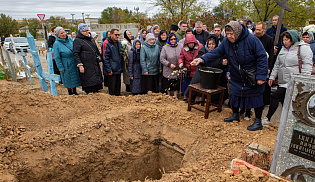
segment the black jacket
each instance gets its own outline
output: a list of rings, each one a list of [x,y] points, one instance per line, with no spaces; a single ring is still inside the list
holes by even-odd
[[[50,35],[48,39],[48,46],[49,48],[53,48],[53,45],[56,40],[56,37],[51,35]]]
[[[93,39],[90,37],[85,36],[79,32],[76,37],[73,44],[73,52],[76,64],[82,63],[84,68],[84,73],[79,73],[80,78],[82,86],[83,87],[88,87],[95,86],[103,83],[103,79],[99,63],[96,58],[96,55],[100,55],[99,51],[95,43],[96,42],[91,40]]]
[[[269,68],[271,72],[272,71],[274,64],[274,42],[272,37],[266,34],[262,35],[264,36],[259,37],[260,40],[269,56],[268,61],[268,70]]]
[[[209,33],[203,30],[202,31],[200,34],[197,34],[196,31],[196,29],[193,33],[195,37],[199,42],[199,43],[203,44],[204,47],[206,43],[206,39],[207,40],[209,36]]]

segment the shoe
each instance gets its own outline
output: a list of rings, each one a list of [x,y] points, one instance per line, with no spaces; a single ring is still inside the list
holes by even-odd
[[[245,114],[245,109],[241,109],[240,112],[240,116]]]
[[[246,116],[245,118],[244,116],[244,120],[249,121],[251,120],[251,117],[250,116]]]
[[[182,100],[186,103],[188,103],[188,99],[184,99]]]
[[[231,117],[227,118],[224,119],[224,122],[231,122],[236,121],[240,122],[239,115],[239,113],[233,113],[233,115]]]
[[[258,119],[256,118],[253,124],[247,127],[247,130],[254,131],[258,130],[262,130],[263,128],[262,122],[261,119]]]
[[[264,117],[262,120],[262,125],[265,126],[269,126],[270,122],[267,117]]]

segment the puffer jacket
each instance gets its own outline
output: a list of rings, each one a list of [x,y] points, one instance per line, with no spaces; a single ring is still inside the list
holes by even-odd
[[[298,52],[298,47],[300,47],[300,55],[303,63],[302,66],[301,73],[306,74],[311,74],[312,68],[312,58],[313,54],[310,48],[310,45],[303,42],[303,41],[299,42],[299,39],[300,40],[298,31],[294,30],[288,30],[290,31],[285,31],[287,32],[291,35],[292,41],[291,48],[290,46],[289,51],[284,45],[281,50],[282,51],[280,51],[273,69],[271,73],[270,79],[273,80],[278,76],[278,82],[280,86],[286,87],[286,85],[290,79],[291,77],[291,73],[299,73]],[[281,39],[282,45],[283,43]]]
[[[190,63],[195,59],[198,54],[198,52],[203,46],[202,44],[197,42],[197,40],[193,34],[187,34],[185,40],[184,45],[181,50],[180,55],[178,62],[179,64],[183,63],[184,64],[184,68],[190,69],[190,76],[188,77],[193,77],[194,74],[197,68],[197,66],[191,66]],[[189,50],[188,43],[193,43],[191,42],[195,43],[195,45],[192,52]]]
[[[142,70],[142,74],[143,76],[145,72],[148,72],[148,75],[157,75],[159,74],[159,70],[162,70],[162,66],[160,62],[160,52],[159,47],[156,43],[152,44],[150,44],[146,41],[142,47],[141,46],[140,55],[140,63]]]
[[[230,70],[230,78],[231,76],[230,85],[230,94],[241,97],[255,97],[259,96],[263,94],[265,85],[261,85],[251,86],[246,78],[245,71],[242,69],[248,70],[256,68],[256,80],[261,80],[265,81],[268,73],[268,62],[267,55],[263,46],[261,42],[258,38],[251,34],[250,34],[245,25],[242,25],[242,32],[234,43],[230,42],[227,37],[223,41],[217,48],[212,51],[207,53],[201,57],[205,63],[212,61],[215,61],[222,56],[226,55],[229,62]],[[239,63],[242,65],[243,69],[240,68]],[[238,61],[236,57],[236,56],[238,56]]]

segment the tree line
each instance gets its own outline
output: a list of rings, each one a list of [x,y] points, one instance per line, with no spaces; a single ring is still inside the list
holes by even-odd
[[[211,8],[211,1],[203,0],[144,0],[159,10],[152,17],[148,17],[147,14],[126,9],[122,9],[117,7],[109,7],[103,10],[99,19],[99,24],[124,23],[140,23],[140,28],[144,28],[148,25],[157,24],[163,29],[169,30],[171,24],[176,24],[181,20],[186,20],[191,24],[196,21],[199,20],[211,27],[214,23],[218,23],[224,25],[230,20],[236,20],[241,18],[246,20],[250,20],[254,22],[265,21],[272,18],[274,15],[278,15],[280,11],[279,5],[273,0],[221,0],[218,6]],[[294,10],[291,12],[285,12],[283,23],[290,29],[298,27],[303,27],[308,20],[315,17],[315,1],[305,0],[289,0],[286,4]],[[37,18],[28,19],[24,18],[21,24],[19,23],[11,17],[1,13],[0,22],[0,36],[8,36],[11,34],[19,34],[19,27],[27,26],[30,32],[34,37],[38,37],[38,30],[42,28],[41,23]],[[61,26],[72,31],[76,31],[76,25],[72,24],[63,17],[55,16],[51,16],[50,18],[44,21],[44,23],[48,29],[55,26]],[[22,30],[21,36],[25,36],[25,35]]]

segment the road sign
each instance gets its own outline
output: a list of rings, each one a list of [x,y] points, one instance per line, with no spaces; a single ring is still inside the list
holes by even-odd
[[[42,22],[43,20],[44,22],[45,14],[37,14],[37,15]]]

